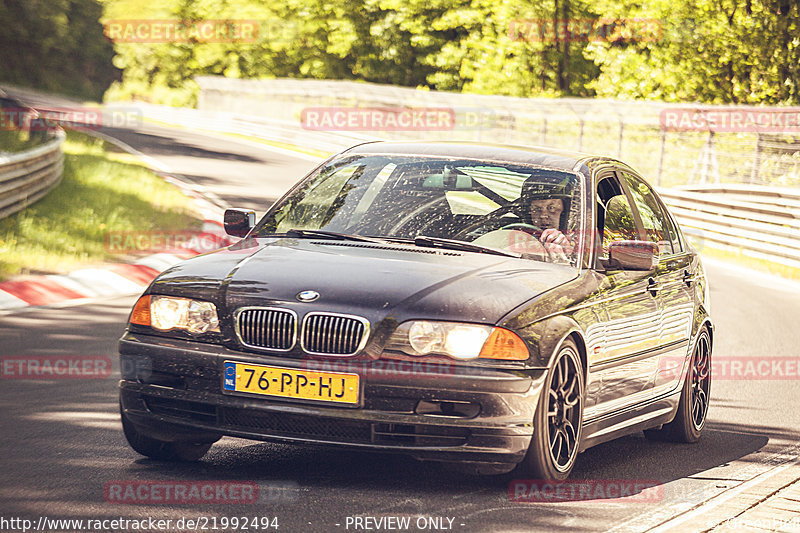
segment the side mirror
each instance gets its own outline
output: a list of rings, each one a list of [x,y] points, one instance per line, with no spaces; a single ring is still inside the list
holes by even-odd
[[[608,269],[616,269],[642,271],[649,271],[655,269],[658,263],[659,250],[657,244],[653,242],[647,241],[625,240],[627,241],[618,241],[610,243],[609,250]]]
[[[224,216],[224,228],[227,234],[236,237],[245,237],[255,225],[255,211],[246,209],[235,209],[226,209]]]

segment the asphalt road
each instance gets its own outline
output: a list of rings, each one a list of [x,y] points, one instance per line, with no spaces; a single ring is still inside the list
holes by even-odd
[[[200,134],[187,130],[175,130],[144,123],[137,131],[104,127],[101,132],[112,138],[122,142],[156,161],[158,165],[185,180],[200,186],[229,206],[250,208],[262,213],[303,176],[319,164],[318,158],[265,145],[257,142],[238,139],[223,135]]]
[[[0,354],[4,356],[110,356],[114,367],[110,376],[98,379],[0,380],[0,518],[23,517],[38,523],[39,517],[89,519],[139,518],[168,519],[216,517],[219,531],[223,517],[276,517],[280,532],[354,531],[354,517],[411,517],[412,531],[442,529],[456,531],[645,531],[774,467],[777,463],[800,458],[800,386],[797,377],[771,380],[719,379],[713,382],[709,423],[700,442],[694,445],[655,443],[636,435],[594,447],[581,455],[573,474],[574,479],[659,481],[662,485],[657,496],[633,501],[602,497],[593,501],[523,504],[509,502],[508,487],[517,474],[479,478],[401,456],[354,452],[328,448],[279,445],[225,438],[197,464],[165,464],[140,457],[125,444],[119,423],[116,385],[119,375],[115,346],[135,297],[131,296],[56,308],[40,308],[0,315]],[[272,200],[313,166],[314,162],[253,144],[176,129],[143,126],[140,131],[105,131],[194,182],[202,184],[226,202],[263,211]],[[716,333],[714,358],[740,357],[798,359],[800,286],[708,261]],[[259,485],[260,501],[249,504],[131,505],[107,501],[104,491],[110,483],[133,481],[189,482],[200,480],[237,481]],[[0,531],[15,530],[1,521]]]

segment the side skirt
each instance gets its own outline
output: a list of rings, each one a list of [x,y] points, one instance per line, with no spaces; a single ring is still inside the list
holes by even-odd
[[[579,451],[583,451],[593,446],[630,434],[671,422],[676,415],[682,390],[682,386],[669,395],[611,414],[600,419],[584,422],[581,443]]]

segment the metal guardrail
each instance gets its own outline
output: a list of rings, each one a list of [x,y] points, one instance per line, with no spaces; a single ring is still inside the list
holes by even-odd
[[[0,219],[4,218],[27,207],[41,198],[58,185],[62,177],[63,165],[63,156],[62,147],[65,137],[63,130],[56,130],[53,137],[43,145],[26,151],[7,155],[0,155]]]
[[[661,189],[660,193],[686,233],[699,245],[741,251],[743,254],[794,267],[800,268],[800,190],[739,185],[689,186],[681,189]]]
[[[340,109],[373,107],[406,108],[449,108],[456,115],[453,129],[434,129],[427,131],[372,131],[388,139],[470,140],[494,143],[545,146],[614,156],[634,166],[657,186],[672,187],[688,184],[733,183],[800,188],[800,130],[797,126],[797,108],[667,103],[652,101],[622,101],[594,98],[534,98],[421,90],[413,88],[342,80],[286,79],[244,79],[219,76],[199,76],[195,78],[200,88],[198,110],[221,111],[299,122],[307,108],[329,107]],[[762,115],[783,125],[785,129],[765,127],[759,122]],[[792,126],[783,114],[793,111]]]
[[[730,184],[688,186],[669,189],[659,188],[660,194],[678,220],[685,233],[693,239],[697,245],[736,250],[752,256],[800,268],[800,190],[765,186]],[[355,144],[381,138],[349,132],[335,132],[304,130],[298,122],[214,111],[207,111],[143,104],[139,106],[145,117],[194,129],[237,134],[329,152],[337,152]]]

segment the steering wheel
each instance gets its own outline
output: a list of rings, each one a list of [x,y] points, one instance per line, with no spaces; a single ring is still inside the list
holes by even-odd
[[[497,229],[496,225],[501,217],[517,208],[517,202],[512,202],[499,208],[474,222],[464,227],[451,237],[457,239],[466,236],[470,236],[474,231],[485,230],[481,233]]]
[[[509,224],[499,229],[504,230],[512,230],[517,229],[525,231],[532,234],[537,239],[542,235],[543,230],[537,226],[530,224],[519,222],[515,223]]]

